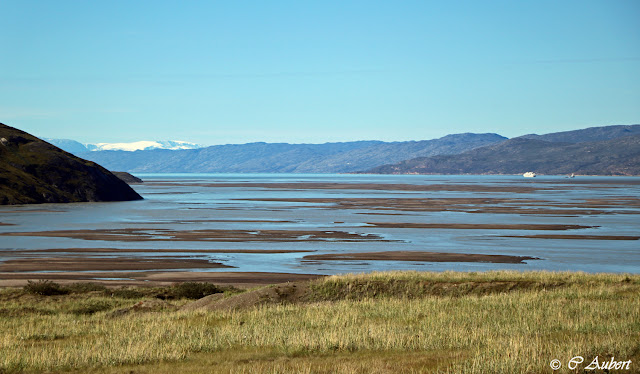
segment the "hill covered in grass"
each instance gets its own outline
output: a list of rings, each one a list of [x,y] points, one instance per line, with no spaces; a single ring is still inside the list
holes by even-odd
[[[107,170],[96,163],[79,158],[25,132],[0,123],[0,205],[13,204],[121,201],[143,199],[131,187]]]

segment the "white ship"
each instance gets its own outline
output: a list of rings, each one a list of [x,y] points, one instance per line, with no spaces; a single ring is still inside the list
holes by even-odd
[[[523,175],[523,177],[528,177],[528,178],[532,177],[536,177],[536,174],[533,172],[528,171],[530,172],[525,172]]]

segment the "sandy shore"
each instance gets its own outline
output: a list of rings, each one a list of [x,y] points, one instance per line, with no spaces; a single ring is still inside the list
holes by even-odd
[[[187,272],[178,271],[174,272],[72,272],[38,273],[29,272],[21,273],[12,273],[0,272],[0,287],[20,287],[26,285],[28,281],[49,280],[62,284],[66,284],[78,282],[91,282],[113,287],[126,286],[166,286],[183,282],[207,282],[224,285],[229,285],[241,288],[248,288],[280,283],[303,281],[321,277],[325,275],[284,273],[256,272]]]
[[[304,256],[303,260],[312,261],[335,261],[356,260],[379,261],[409,261],[432,262],[479,262],[502,263],[522,263],[526,260],[535,260],[538,258],[525,256],[495,255],[475,254],[447,253],[412,251],[390,251],[386,252],[346,253],[311,255]]]

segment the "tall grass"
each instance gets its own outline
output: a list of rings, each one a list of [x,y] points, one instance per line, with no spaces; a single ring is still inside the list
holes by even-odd
[[[101,294],[77,300],[67,295],[47,298],[28,295],[16,297],[17,290],[0,291],[4,311],[15,311],[0,315],[0,372],[85,370],[92,369],[109,372],[124,365],[135,365],[135,372],[209,372],[216,371],[243,372],[399,372],[502,373],[550,372],[549,363],[554,357],[565,363],[573,356],[632,359],[636,370],[640,364],[640,276],[568,273],[436,273],[394,272],[330,277],[317,282],[312,288],[317,301],[303,304],[273,305],[223,313],[206,311],[146,313],[111,317],[109,310],[98,310],[89,314],[73,313],[84,303],[109,303],[114,309],[133,304],[139,300],[108,298]],[[515,286],[494,292],[478,292],[477,284],[511,281]],[[344,296],[349,286],[357,295],[362,284],[381,288],[378,292],[364,292],[359,300]],[[461,288],[454,292],[434,295],[432,284],[444,282]],[[414,291],[392,295],[389,290],[398,290],[400,284]],[[47,309],[49,313],[33,312]],[[374,371],[373,362],[380,363]]]

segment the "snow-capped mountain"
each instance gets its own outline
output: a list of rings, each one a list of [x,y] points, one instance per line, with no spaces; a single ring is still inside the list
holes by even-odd
[[[157,149],[167,149],[171,150],[192,149],[202,148],[203,146],[193,143],[182,141],[166,140],[168,141],[141,141],[126,143],[108,143],[86,144],[87,149],[90,151],[95,151],[114,150],[131,151]]]
[[[123,143],[91,143],[83,144],[74,140],[64,139],[57,139],[45,138],[44,140],[66,151],[74,154],[92,151],[134,151],[143,150],[162,149],[175,150],[196,149],[206,147],[199,144],[176,140],[156,141],[142,141]]]

